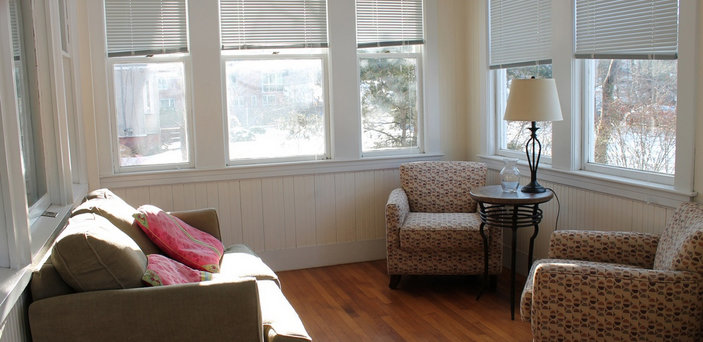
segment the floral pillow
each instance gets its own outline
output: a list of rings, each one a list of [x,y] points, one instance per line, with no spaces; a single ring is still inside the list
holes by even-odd
[[[177,261],[168,258],[159,254],[151,254],[147,256],[148,259],[146,271],[141,279],[146,283],[153,286],[198,282],[212,279],[212,274],[208,272],[195,270]]]
[[[211,235],[189,225],[178,218],[171,215],[152,205],[144,205],[138,208],[138,212],[134,214],[135,220],[140,227],[151,240],[155,244],[168,256],[186,265],[196,269],[211,272],[219,272],[221,259],[225,248],[220,241]]]

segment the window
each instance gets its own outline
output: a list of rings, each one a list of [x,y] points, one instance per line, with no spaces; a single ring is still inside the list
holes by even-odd
[[[39,111],[32,107],[29,90],[28,79],[28,68],[31,64],[27,62],[24,46],[24,31],[22,25],[22,12],[18,2],[14,0],[10,2],[13,55],[13,71],[14,75],[17,112],[19,118],[22,168],[27,196],[27,204],[30,208],[35,207],[32,211],[40,213],[48,207],[48,202],[38,203],[40,199],[47,194],[47,188],[45,170],[43,158],[43,149]]]
[[[525,158],[525,144],[530,137],[528,129],[529,122],[512,121],[508,122],[502,119],[509,94],[510,84],[513,79],[536,78],[552,78],[551,51],[551,7],[550,0],[514,1],[490,0],[490,67],[492,71],[494,84],[494,103],[497,133],[497,152],[502,155]],[[542,145],[541,154],[547,163],[552,150],[552,122],[539,122],[537,134]],[[527,16],[537,20],[524,20]]]
[[[410,150],[419,151],[421,94],[421,85],[422,48],[424,41],[422,0],[383,1],[375,0],[356,0],[357,19],[357,38],[360,75],[361,118],[362,128],[362,152],[397,150]]]
[[[222,0],[220,6],[222,46],[226,83],[229,161],[234,163],[254,159],[312,159],[323,158],[327,152],[326,95],[326,68],[325,63],[327,42],[326,5],[324,0],[279,2],[263,1],[232,1]],[[242,107],[238,99],[247,96],[252,100]],[[260,96],[262,106],[257,104]]]
[[[186,166],[190,165],[188,138],[188,97],[186,68],[187,58],[187,31],[185,0],[179,0],[127,2],[116,0],[105,0],[105,12],[108,60],[112,85],[113,130],[117,139],[112,142],[118,171],[136,168],[171,168],[173,164]],[[174,100],[174,106],[159,109],[163,99]],[[169,136],[168,141],[162,141],[163,136]],[[170,132],[180,132],[176,136]],[[184,104],[178,107],[175,103]]]
[[[668,185],[683,193],[691,191],[693,145],[681,137],[692,137],[691,123],[694,116],[690,95],[681,95],[682,91],[693,86],[694,79],[681,69],[686,65],[693,69],[693,55],[684,42],[695,40],[688,32],[693,29],[694,16],[683,9],[689,3],[667,0],[654,0],[625,2],[606,0],[576,0],[572,2],[550,1],[518,2],[490,0],[488,13],[490,20],[489,44],[490,48],[491,101],[495,122],[493,153],[500,155],[520,156],[518,140],[528,138],[527,132],[517,133],[520,139],[514,139],[516,130],[501,120],[510,80],[514,77],[552,77],[556,80],[565,121],[551,127],[545,124],[540,141],[551,147],[549,160],[555,170],[583,171],[593,177],[618,180],[632,184],[658,183],[655,187]],[[563,23],[567,15],[573,26],[543,25],[549,15],[556,17]],[[535,47],[544,41],[555,41],[542,54]],[[550,9],[544,17],[528,11],[544,8]],[[529,34],[522,35],[529,30],[521,25],[535,25]],[[530,21],[521,20],[526,16],[538,19]],[[551,140],[546,134],[552,129]]]
[[[678,1],[662,1],[654,0],[631,3],[615,12],[609,5],[609,1],[577,1],[575,22],[576,36],[576,57],[585,60],[585,121],[586,135],[585,146],[586,154],[585,158],[586,168],[603,172],[619,172],[602,166],[671,175],[675,172],[677,99]],[[619,15],[626,9],[627,16]]]

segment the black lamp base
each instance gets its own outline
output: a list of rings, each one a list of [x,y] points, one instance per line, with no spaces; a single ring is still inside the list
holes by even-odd
[[[535,181],[530,183],[526,185],[521,188],[521,192],[526,193],[541,193],[546,192],[546,188],[545,188]]]

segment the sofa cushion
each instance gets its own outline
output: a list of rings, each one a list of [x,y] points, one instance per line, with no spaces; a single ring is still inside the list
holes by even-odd
[[[264,333],[269,342],[293,342],[312,341],[297,313],[285,297],[279,287],[274,281],[268,280],[257,281],[261,310],[262,321],[264,326]]]
[[[62,278],[53,264],[49,260],[41,266],[41,268],[33,272],[30,284],[30,288],[33,301],[56,296],[70,294],[75,292]]]
[[[278,277],[271,268],[267,265],[248,247],[242,244],[236,244],[226,248],[221,264],[220,277],[230,278],[253,277],[259,280],[272,280],[278,284]]]
[[[703,204],[693,203],[684,203],[679,206],[670,220],[661,236],[655,257],[653,268],[657,270],[673,270],[703,273]]]
[[[85,213],[91,213],[99,215],[105,218],[132,238],[139,246],[145,254],[161,253],[160,249],[156,246],[134,222],[134,214],[137,210],[112,193],[105,189],[101,189],[90,193],[95,197],[84,202],[73,210],[72,216],[76,216]]]
[[[480,234],[480,219],[477,213],[417,213],[409,212],[399,232],[400,248],[407,251],[425,251],[429,252],[446,251],[462,251],[483,250],[483,240]],[[489,235],[489,229],[485,229],[485,234]]]
[[[138,212],[134,214],[137,223],[152,241],[170,257],[196,269],[212,272],[220,272],[220,263],[224,250],[222,243],[211,235],[189,225],[178,218],[171,215],[152,205],[144,205],[138,208]]]
[[[51,262],[66,283],[76,290],[82,291],[130,288],[142,286],[141,278],[145,271],[147,258],[132,239],[106,219],[94,214],[83,214],[79,219],[71,219],[65,231],[59,236],[50,256]]]
[[[212,274],[208,272],[193,269],[179,262],[159,254],[151,254],[147,256],[148,258],[147,269],[142,278],[145,283],[154,286],[178,284],[198,282],[212,279]]]

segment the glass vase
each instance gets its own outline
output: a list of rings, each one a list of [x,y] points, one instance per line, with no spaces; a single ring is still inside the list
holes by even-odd
[[[516,192],[519,185],[519,181],[520,173],[517,167],[518,160],[513,158],[504,158],[504,167],[500,170],[501,187],[504,192]]]

